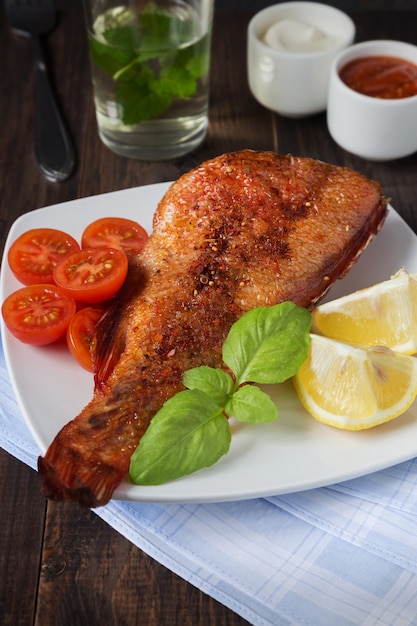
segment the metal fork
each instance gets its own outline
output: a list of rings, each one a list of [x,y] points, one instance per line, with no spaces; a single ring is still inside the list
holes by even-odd
[[[60,113],[50,82],[47,68],[42,49],[40,36],[49,31],[55,25],[56,13],[54,0],[5,0],[5,12],[11,29],[21,35],[32,38],[35,65],[36,87],[35,144],[35,155],[40,168],[48,180],[54,182],[63,181],[72,173],[75,163],[74,148]]]

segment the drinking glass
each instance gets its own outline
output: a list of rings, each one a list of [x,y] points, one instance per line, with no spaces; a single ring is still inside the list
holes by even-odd
[[[206,135],[208,123],[209,81],[213,8],[214,0],[84,0],[85,13],[96,115],[99,135],[106,146],[116,153],[128,157],[145,160],[157,160],[170,159],[188,153],[199,145]]]

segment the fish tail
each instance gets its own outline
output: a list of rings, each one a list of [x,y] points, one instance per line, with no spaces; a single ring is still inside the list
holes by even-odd
[[[85,507],[96,507],[104,505],[109,501],[114,491],[126,475],[129,469],[130,457],[133,451],[133,445],[127,445],[123,451],[119,451],[116,458],[95,451],[93,446],[74,427],[74,422],[70,422],[57,436],[49,447],[45,455],[38,458],[38,469],[42,494],[50,500],[73,500]]]
[[[70,500],[78,502],[81,506],[93,508],[107,504],[116,488],[124,477],[124,472],[120,473],[108,465],[99,467],[92,464],[90,469],[87,465],[81,473],[74,474],[71,468],[71,461],[67,460],[57,463],[52,463],[48,458],[39,456],[38,461],[38,468],[41,492],[46,498],[53,500]]]

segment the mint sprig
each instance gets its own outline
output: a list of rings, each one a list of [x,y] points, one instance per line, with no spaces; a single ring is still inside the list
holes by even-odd
[[[133,483],[141,485],[158,485],[178,478],[212,465],[229,451],[231,440],[231,430],[227,416],[252,424],[272,421],[278,418],[278,409],[269,396],[254,384],[274,384],[282,382],[294,375],[307,357],[310,341],[311,313],[289,301],[273,306],[254,309],[243,315],[231,328],[223,345],[222,356],[225,365],[232,373],[206,366],[196,367],[184,373],[183,382],[187,389],[170,398],[155,416],[131,458],[130,477]]]
[[[90,54],[93,62],[115,81],[115,99],[120,108],[122,122],[128,126],[159,116],[165,112],[176,99],[186,100],[197,93],[199,80],[209,72],[209,35],[196,39],[195,29],[197,24],[191,18],[185,20],[150,2],[138,16],[136,23],[119,23],[109,15],[105,23],[105,28],[101,35],[104,41],[92,38],[89,42]],[[128,13],[119,19],[123,20],[131,20],[134,15]]]

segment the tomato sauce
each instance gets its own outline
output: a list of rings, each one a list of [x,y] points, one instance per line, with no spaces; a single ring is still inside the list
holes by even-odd
[[[371,56],[355,59],[342,67],[339,73],[341,80],[353,90],[368,96],[385,99],[398,99],[417,95],[417,65],[404,59],[390,56]]]

